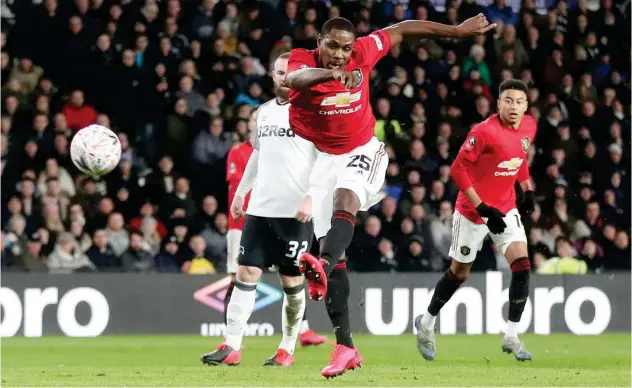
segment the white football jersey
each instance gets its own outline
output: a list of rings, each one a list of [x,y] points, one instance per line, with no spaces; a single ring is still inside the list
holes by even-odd
[[[290,129],[289,118],[289,102],[281,103],[275,98],[259,107],[257,114],[257,132],[252,145],[258,152],[258,169],[249,204],[246,213],[255,216],[275,218],[294,218],[297,211],[309,188],[311,170],[317,155],[316,149],[313,143],[299,137]]]

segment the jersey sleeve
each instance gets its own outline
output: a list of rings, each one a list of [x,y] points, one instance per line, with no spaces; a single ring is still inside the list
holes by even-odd
[[[258,120],[259,115],[259,111],[258,109],[255,113],[256,117],[255,120],[256,124],[255,125],[255,129],[251,131],[250,138],[251,145],[253,146],[253,149],[258,151],[260,146],[259,143],[258,129],[259,127],[259,118]]]
[[[473,162],[477,161],[479,157],[484,151],[488,143],[488,133],[484,126],[478,125],[471,130],[462,146],[459,151],[459,155],[468,161]]]
[[[382,58],[390,51],[392,44],[388,33],[384,30],[378,30],[364,37],[357,39],[355,43],[358,51],[361,52],[364,64],[372,68]]]
[[[311,68],[315,66],[314,59],[313,55],[305,49],[295,49],[290,52],[288,60],[288,67],[287,74],[291,73],[294,71],[306,68]]]
[[[241,179],[243,175],[243,170],[244,170],[240,164],[236,147],[233,147],[229,152],[227,158],[227,162],[226,181],[230,183],[236,183],[238,184]]]
[[[530,179],[530,175],[528,161],[528,148],[525,152],[525,159],[519,169],[517,176],[517,181],[520,183]],[[529,115],[525,115],[523,119],[524,121],[525,119],[528,126],[530,147],[533,145],[537,131],[537,124],[534,118]]]

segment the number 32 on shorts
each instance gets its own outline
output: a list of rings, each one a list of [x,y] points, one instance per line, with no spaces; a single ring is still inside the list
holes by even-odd
[[[289,258],[294,258],[294,263],[297,267],[299,265],[298,262],[303,253],[307,252],[308,242],[306,241],[299,242],[297,241],[289,241],[287,245],[289,251],[284,255]],[[300,245],[300,250],[299,248]]]

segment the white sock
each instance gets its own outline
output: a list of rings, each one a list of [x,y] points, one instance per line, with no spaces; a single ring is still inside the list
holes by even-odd
[[[422,317],[421,322],[421,326],[426,329],[430,329],[434,330],[436,320],[436,316],[433,315],[428,312],[426,312]]]
[[[517,327],[519,322],[508,321],[507,330],[505,336],[505,337],[514,338],[518,337],[518,331]]]
[[[247,322],[254,308],[256,296],[256,284],[244,283],[237,281],[227,308],[227,322],[225,338],[226,345],[237,351],[240,350],[243,337],[246,328]]]
[[[299,334],[302,334],[308,331],[309,330],[309,326],[308,321],[307,319],[303,319],[300,324]]]
[[[284,298],[282,310],[282,319],[283,337],[278,349],[284,349],[290,354],[294,353],[296,341],[299,334],[299,328],[304,314],[306,301],[303,289],[296,293],[291,293],[284,292]]]

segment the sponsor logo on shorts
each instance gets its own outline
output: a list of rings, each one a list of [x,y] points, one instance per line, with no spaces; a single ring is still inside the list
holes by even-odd
[[[523,162],[523,158],[512,158],[512,159],[499,163],[497,167],[508,171],[497,171],[493,174],[496,176],[512,176],[517,174],[519,169]]]
[[[465,246],[462,246],[460,249],[461,254],[465,256],[469,255],[471,251],[469,247]]]
[[[193,298],[199,302],[219,312],[224,312],[224,302],[228,288],[232,280],[229,275],[194,292]],[[260,310],[283,299],[283,293],[274,287],[260,281],[257,285],[255,306],[253,311]]]

